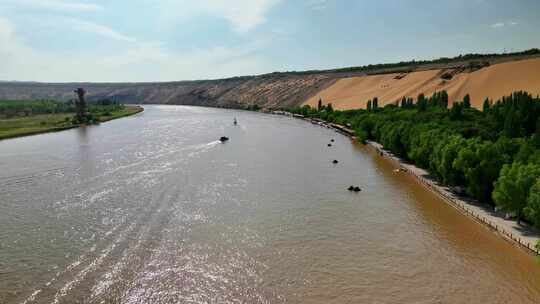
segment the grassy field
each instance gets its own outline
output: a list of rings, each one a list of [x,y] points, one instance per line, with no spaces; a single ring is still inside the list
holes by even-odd
[[[139,113],[143,111],[143,108],[138,106],[125,106],[124,110],[112,112],[110,116],[105,116],[105,115],[98,117],[99,122],[104,122],[124,117],[132,115]]]
[[[71,118],[75,115],[71,114],[46,114],[42,115],[37,115],[26,117],[6,119],[0,119],[0,140],[48,132],[53,132],[78,127],[78,125],[72,123]],[[134,106],[126,106],[124,109],[110,113],[112,115],[106,115],[98,116],[98,122],[104,122],[135,114],[144,110],[140,107]]]

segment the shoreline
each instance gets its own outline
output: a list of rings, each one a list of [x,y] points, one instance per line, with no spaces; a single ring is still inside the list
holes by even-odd
[[[540,233],[533,227],[526,224],[522,224],[518,225],[517,222],[511,219],[506,219],[503,212],[493,210],[492,206],[478,202],[466,197],[459,197],[448,188],[431,179],[428,171],[407,163],[389,151],[385,150],[381,144],[373,141],[367,141],[365,145],[375,151],[379,155],[385,159],[392,162],[399,167],[400,172],[406,173],[413,177],[418,183],[438,196],[450,206],[454,208],[459,212],[492,231],[505,240],[533,255],[537,256],[540,255],[540,248],[536,249],[536,245],[540,240]],[[275,113],[273,114],[284,115],[298,118],[316,125],[329,128],[354,140],[356,139],[354,131],[344,126],[326,122],[319,119],[306,118],[300,115],[289,115],[285,113]]]
[[[99,122],[102,123],[118,119],[135,115],[140,113],[144,111],[144,109],[142,106],[138,105],[127,105],[124,107],[128,108],[132,108],[136,109],[132,112],[126,113],[116,116],[113,115],[113,116],[101,119]]]
[[[59,132],[72,129],[78,128],[83,125],[66,125],[64,126],[59,126],[47,129],[37,130],[31,131],[29,132],[10,135],[5,135],[7,136],[0,137],[0,141],[11,139],[42,134]],[[99,120],[99,123],[103,123],[114,120],[138,114],[144,111],[143,107],[136,105],[131,106],[125,106],[133,109],[135,111],[122,114],[117,116],[113,116],[102,119]]]
[[[381,156],[399,166],[400,170],[415,178],[417,182],[432,192],[436,194],[449,205],[461,213],[467,216],[497,234],[504,239],[534,255],[540,255],[540,249],[536,249],[536,244],[540,240],[540,236],[536,229],[526,224],[522,224],[518,225],[517,222],[511,219],[505,219],[503,212],[493,210],[493,207],[465,197],[460,197],[455,194],[447,187],[441,185],[436,181],[429,177],[429,172],[414,165],[406,163],[401,159],[383,148],[381,144],[371,141],[367,141],[366,145],[377,152]]]

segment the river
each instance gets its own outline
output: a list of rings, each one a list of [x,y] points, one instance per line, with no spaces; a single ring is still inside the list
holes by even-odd
[[[240,111],[181,106],[146,106],[144,113],[95,126],[8,140],[0,142],[0,303],[427,303],[540,303],[540,267],[536,259],[459,213],[407,175],[393,173],[394,166],[368,149],[333,131],[290,118]],[[361,186],[362,192],[353,194],[345,189],[350,185]],[[230,142],[221,143],[216,139],[224,135],[230,137]],[[238,117],[239,125],[233,126],[233,117]],[[332,147],[327,146],[331,139],[336,139]]]

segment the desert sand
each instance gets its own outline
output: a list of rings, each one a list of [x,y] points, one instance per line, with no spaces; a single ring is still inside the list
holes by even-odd
[[[380,106],[396,102],[404,97],[411,97],[416,98],[421,92],[428,96],[437,91],[446,90],[449,95],[450,104],[454,101],[461,100],[467,94],[471,95],[472,106],[481,108],[486,97],[496,100],[515,91],[524,90],[534,95],[540,95],[540,58],[496,64],[470,73],[463,72],[455,74],[451,80],[445,80],[440,77],[447,72],[456,72],[451,70],[431,70],[415,72],[404,74],[391,74],[354,77],[341,79],[332,85],[313,96],[303,103],[312,106],[317,106],[320,97],[324,104],[331,103],[337,109],[345,110],[350,109],[365,108],[368,100],[378,97]]]

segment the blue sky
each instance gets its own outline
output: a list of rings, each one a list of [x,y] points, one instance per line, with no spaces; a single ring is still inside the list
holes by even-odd
[[[379,0],[113,0],[0,0],[0,80],[55,81],[165,81],[216,78],[291,70],[322,69],[415,59],[427,59],[473,52],[498,52],[540,47],[540,0]]]

